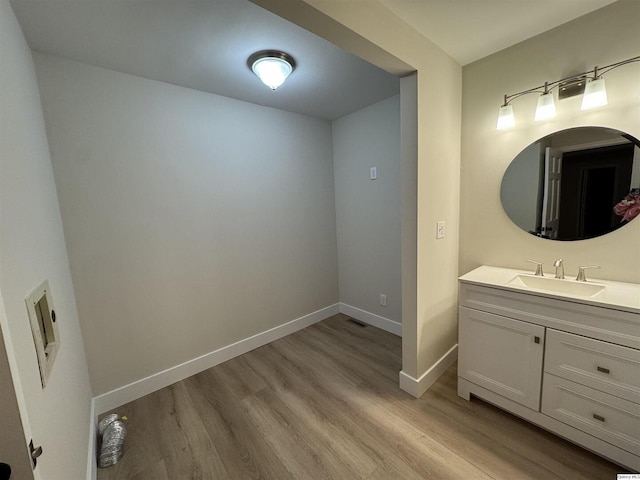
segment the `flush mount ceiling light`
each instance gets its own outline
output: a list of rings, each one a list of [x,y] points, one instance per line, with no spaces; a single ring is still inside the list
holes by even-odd
[[[253,54],[248,58],[247,63],[249,67],[260,79],[263,83],[273,90],[275,90],[284,83],[288,76],[292,73],[296,66],[295,60],[288,54],[280,51],[270,50],[263,50]]]
[[[567,98],[584,93],[581,109],[586,110],[603,106],[607,104],[607,95],[602,75],[620,66],[640,61],[640,56],[638,56],[600,68],[596,66],[593,70],[552,82],[546,82],[542,85],[514,94],[504,96],[504,102],[500,108],[498,117],[497,130],[502,130],[515,126],[515,120],[511,103],[515,99],[527,94],[535,93],[540,94],[535,114],[535,121],[547,120],[556,116],[556,108],[552,90],[558,87],[560,99]]]

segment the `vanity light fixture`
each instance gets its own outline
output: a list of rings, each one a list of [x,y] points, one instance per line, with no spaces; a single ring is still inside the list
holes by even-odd
[[[247,61],[248,67],[259,77],[262,82],[274,91],[284,83],[288,76],[292,73],[296,66],[296,63],[292,56],[284,52],[273,50],[264,50],[255,53],[250,56]]]
[[[515,126],[515,119],[511,102],[524,95],[535,93],[540,94],[535,114],[535,122],[552,118],[557,114],[552,89],[559,88],[559,99],[567,98],[584,92],[581,109],[586,110],[603,106],[607,104],[607,95],[603,75],[611,70],[621,66],[640,61],[640,55],[603,67],[596,67],[592,70],[551,82],[546,82],[542,85],[513,94],[504,96],[504,101],[499,110],[497,130],[503,130]]]

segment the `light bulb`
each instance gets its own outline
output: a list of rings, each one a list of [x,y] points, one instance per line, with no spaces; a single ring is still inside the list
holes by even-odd
[[[270,57],[265,57],[255,61],[251,67],[253,71],[260,79],[263,83],[273,90],[275,90],[284,83],[284,82],[293,70],[292,65],[285,60],[280,58]]]

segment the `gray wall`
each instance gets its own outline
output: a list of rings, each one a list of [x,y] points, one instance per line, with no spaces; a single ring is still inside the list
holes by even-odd
[[[0,293],[4,303],[0,308],[0,325],[21,411],[29,414],[23,420],[27,436],[43,447],[45,453],[39,460],[36,478],[56,480],[86,478],[88,453],[91,395],[86,362],[69,268],[62,225],[34,67],[30,51],[8,1],[0,0]],[[58,320],[60,347],[46,387],[42,388],[25,299],[43,279],[48,279]]]
[[[419,397],[447,366],[453,362],[457,337],[460,186],[461,101],[462,73],[460,65],[437,46],[403,22],[380,2],[334,2],[310,0],[253,0],[258,4],[380,67],[401,76],[401,97],[414,105],[403,109],[403,136],[402,155],[404,168],[402,196],[403,237],[402,270],[410,270],[404,277],[403,292],[407,292],[402,324],[403,346],[403,369],[400,378],[400,387]],[[446,238],[437,239],[435,234],[437,221],[446,221]],[[409,237],[415,225],[415,249]],[[406,180],[412,173],[415,178],[415,186]],[[411,89],[410,95],[405,92],[406,86]]]
[[[323,121],[47,56],[35,55],[66,236],[94,393],[101,394],[338,302],[334,195],[330,123]]]
[[[332,125],[337,233],[338,243],[338,264],[340,301],[349,305],[397,322],[401,322],[401,263],[400,240],[401,231],[400,153],[400,101],[397,95],[335,121]],[[377,167],[378,180],[370,180],[369,167]],[[387,294],[387,307],[380,306],[379,294]]]

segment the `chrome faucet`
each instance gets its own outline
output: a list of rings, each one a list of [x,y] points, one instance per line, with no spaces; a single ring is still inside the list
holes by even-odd
[[[557,259],[553,264],[556,269],[555,278],[559,279],[563,279],[565,278],[564,273],[563,259]]]
[[[535,276],[544,276],[542,268],[543,265],[542,262],[540,262],[532,260],[526,260],[527,262],[532,263],[536,265]]]
[[[598,269],[602,268],[598,265],[592,265],[588,266],[579,266],[578,269],[578,274],[576,278],[576,281],[586,282],[587,281],[585,273],[586,268],[587,269]]]

